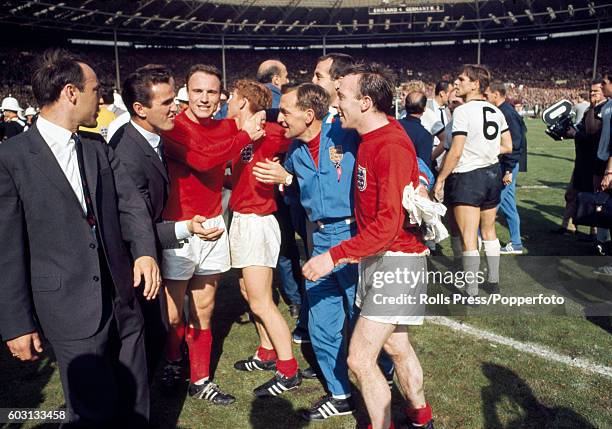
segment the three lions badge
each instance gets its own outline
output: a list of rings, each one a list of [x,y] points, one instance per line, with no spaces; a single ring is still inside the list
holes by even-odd
[[[329,147],[329,159],[334,165],[336,169],[338,182],[340,182],[342,171],[341,162],[343,158],[343,146],[339,145]]]
[[[253,145],[254,144],[250,143],[242,149],[241,154],[241,161],[246,164],[250,162],[253,158]]]
[[[366,176],[367,172],[365,167],[359,166],[358,165],[357,178],[357,184],[359,191],[363,191],[366,189],[367,185],[367,178]]]

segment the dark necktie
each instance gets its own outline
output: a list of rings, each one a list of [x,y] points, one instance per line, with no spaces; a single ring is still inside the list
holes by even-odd
[[[72,138],[74,139],[80,176],[83,190],[86,207],[86,215],[87,221],[91,228],[95,231],[97,224],[95,216],[90,192],[88,187],[85,173],[84,168],[84,162],[82,144],[78,135],[73,133]]]
[[[164,147],[163,142],[161,139],[156,149],[158,155],[167,173],[168,169],[164,152]]]
[[[440,111],[441,121],[443,125],[446,125],[445,116],[445,107],[440,107],[439,109]]]

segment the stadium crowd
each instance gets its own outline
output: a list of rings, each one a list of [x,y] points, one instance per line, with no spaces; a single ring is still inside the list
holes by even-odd
[[[552,75],[531,70],[547,48],[516,45],[492,65],[494,69],[517,70],[517,55],[525,69],[511,74],[495,74],[483,66],[466,64],[451,72],[448,61],[410,57],[392,60],[389,68],[382,65],[389,52],[369,54],[367,63],[343,52],[317,56],[287,52],[282,61],[261,56],[258,69],[248,70],[243,64],[253,64],[253,53],[229,53],[229,99],[222,104],[222,76],[212,60],[174,51],[156,51],[124,56],[121,98],[106,85],[112,75],[112,58],[88,50],[79,58],[63,50],[7,54],[2,72],[9,88],[25,88],[24,77],[31,76],[31,90],[41,111],[19,112],[27,98],[4,97],[3,141],[0,145],[0,239],[8,249],[0,257],[5,282],[0,291],[0,305],[11,304],[15,311],[0,315],[0,334],[15,358],[30,362],[42,351],[41,334],[47,338],[55,352],[71,421],[75,427],[146,427],[150,413],[149,386],[162,365],[161,384],[170,391],[188,380],[188,395],[221,407],[237,400],[211,379],[212,320],[216,294],[223,274],[233,268],[241,271],[240,290],[249,307],[259,345],[252,355],[233,364],[236,371],[272,371],[270,380],[252,390],[260,399],[290,394],[307,378],[322,380],[326,394],[300,415],[306,421],[320,421],[355,412],[348,370],[355,374],[373,429],[395,428],[389,386],[397,382],[408,403],[400,420],[415,428],[434,429],[433,413],[423,390],[423,372],[408,333],[424,322],[424,307],[395,301],[403,292],[418,296],[428,284],[425,276],[410,284],[378,279],[380,273],[427,271],[427,259],[449,235],[456,266],[468,274],[461,302],[478,307],[482,295],[498,292],[500,254],[523,254],[515,191],[518,174],[526,165],[526,126],[510,99],[546,104],[551,101],[534,89],[563,78],[582,89],[587,68],[577,60],[562,71],[545,62],[544,66]],[[565,130],[568,138],[589,139],[588,163],[598,163],[597,178],[588,177],[591,187],[612,188],[612,156],[610,152],[610,74],[591,84],[590,100],[575,128]],[[297,294],[291,314],[298,320],[293,333],[272,298],[272,275],[277,268],[287,295]],[[299,369],[291,342],[311,343],[317,366]],[[498,211],[508,220],[511,241],[501,246],[495,230]],[[308,261],[300,268],[295,233],[302,237]],[[402,102],[400,118],[393,117],[393,103],[399,92]],[[458,65],[469,60],[468,47],[454,54]],[[489,269],[479,281],[481,246]],[[392,70],[406,83],[396,86]],[[115,401],[115,395],[130,395],[130,400]],[[411,67],[428,63],[422,74]],[[94,400],[83,394],[94,387]],[[601,274],[612,274],[611,267],[603,267]]]
[[[591,36],[539,41],[484,44],[482,50],[482,61],[496,77],[511,86],[510,98],[519,101],[531,112],[537,104],[540,110],[562,98],[574,99],[578,92],[587,90],[592,74],[594,44]],[[414,80],[424,80],[432,90],[435,83],[448,77],[448,70],[466,63],[476,62],[476,44],[365,49],[349,49],[342,51],[361,61],[383,62],[393,69],[399,83]],[[184,78],[191,64],[200,62],[214,65],[221,70],[221,56],[219,50],[169,48],[165,49],[148,48],[140,49],[120,47],[119,52],[121,76],[125,76],[154,58],[160,63],[168,65],[176,76],[179,86],[184,84]],[[292,50],[262,51],[227,49],[226,54],[226,78],[228,85],[239,79],[255,77],[253,71],[240,65],[259,62],[274,56],[289,66],[292,79],[297,82],[309,80],[312,64],[319,55],[315,50]],[[7,48],[0,52],[0,96],[5,97],[10,94],[17,98],[24,107],[35,105],[29,79],[36,60],[45,49],[38,47]],[[113,47],[70,45],[68,49],[95,66],[101,81],[105,86],[115,86],[115,63]],[[612,57],[610,37],[602,34],[599,53],[600,65],[606,68],[608,59]]]

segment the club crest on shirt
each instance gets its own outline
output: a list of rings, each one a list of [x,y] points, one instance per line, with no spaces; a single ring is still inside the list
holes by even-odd
[[[244,163],[249,163],[253,158],[253,145],[254,144],[250,143],[242,149],[241,154],[241,161]]]
[[[342,161],[343,157],[343,149],[342,145],[335,145],[337,146],[333,146],[329,147],[329,158],[331,162],[335,164],[339,164]]]
[[[367,179],[366,174],[367,172],[365,167],[359,166],[358,165],[357,178],[357,184],[359,191],[363,191],[366,189],[367,185]]]

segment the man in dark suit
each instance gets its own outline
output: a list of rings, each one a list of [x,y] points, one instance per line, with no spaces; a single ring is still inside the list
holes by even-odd
[[[72,426],[95,427],[146,426],[149,415],[149,395],[141,313],[134,291],[144,277],[144,296],[153,300],[159,291],[161,276],[157,265],[154,236],[145,203],[112,150],[104,143],[76,134],[79,126],[95,127],[98,104],[98,80],[92,68],[64,51],[48,51],[33,76],[33,92],[42,108],[38,121],[30,130],[0,145],[0,241],[4,244],[0,256],[0,271],[4,274],[0,291],[0,305],[13,310],[0,312],[0,334],[14,356],[23,361],[35,360],[42,349],[39,332],[46,336],[54,349]]]
[[[431,156],[433,148],[433,137],[421,123],[420,119],[426,108],[427,99],[425,94],[420,91],[413,91],[407,94],[405,102],[406,117],[398,120],[410,138],[414,146],[418,158],[422,159],[428,167],[432,170],[432,161]]]
[[[224,231],[217,228],[203,228],[202,223],[206,221],[205,217],[197,215],[191,220],[178,222],[163,222],[162,213],[168,197],[170,179],[167,172],[160,133],[173,129],[177,107],[174,101],[174,80],[169,70],[165,66],[151,64],[138,69],[127,78],[123,85],[122,97],[131,116],[131,120],[114,135],[109,144],[112,148],[145,200],[155,232],[158,260],[161,261],[162,249],[181,248],[180,241],[196,234],[206,240],[217,240]],[[159,300],[140,300],[145,322],[145,340],[149,373],[151,381],[162,354],[166,336]]]

